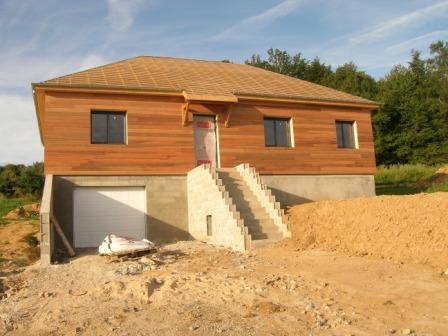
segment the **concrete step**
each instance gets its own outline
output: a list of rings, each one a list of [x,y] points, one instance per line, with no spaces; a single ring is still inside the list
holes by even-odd
[[[248,229],[253,241],[258,242],[275,241],[283,238],[282,234],[274,224],[268,213],[266,211],[261,205],[255,195],[244,181],[241,175],[233,168],[222,168],[217,170],[219,177],[237,209],[244,220],[244,224]]]
[[[242,211],[237,209],[240,213],[241,218],[242,218],[249,223],[249,222],[256,221],[267,221],[266,223],[271,220],[269,216],[264,210],[259,212],[254,213],[251,211]]]
[[[260,227],[247,227],[250,234],[253,235],[265,235],[270,236],[281,235],[281,234],[276,228],[272,228],[268,230],[259,228]]]
[[[251,227],[256,226],[263,227],[267,229],[271,227],[276,228],[276,227],[272,220],[268,217],[261,219],[245,219],[244,218],[245,226]]]
[[[251,233],[252,242],[254,240],[259,240],[268,239],[274,241],[278,241],[284,238],[282,236],[280,233],[269,234],[263,233]]]

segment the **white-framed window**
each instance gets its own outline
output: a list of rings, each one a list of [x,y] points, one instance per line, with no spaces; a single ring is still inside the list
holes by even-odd
[[[338,148],[352,148],[357,149],[358,147],[357,126],[355,121],[350,121],[336,120],[336,130],[337,144]]]

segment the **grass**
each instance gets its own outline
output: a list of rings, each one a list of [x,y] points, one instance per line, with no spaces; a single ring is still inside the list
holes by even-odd
[[[13,199],[0,199],[0,225],[5,224],[9,221],[3,218],[7,213],[21,206],[32,203],[36,202],[36,200],[35,199],[25,198],[17,198]],[[33,214],[31,214],[29,219],[38,219],[38,213],[37,215]]]
[[[448,192],[448,183],[436,184],[431,184],[431,179],[434,175],[439,167],[440,166],[429,166],[421,164],[417,164],[413,165],[409,164],[401,165],[382,166],[378,167],[377,174],[375,175],[376,191],[376,195],[404,195],[415,194],[423,192],[430,193],[442,191]]]
[[[422,181],[427,179],[434,175],[439,167],[437,166],[429,166],[421,164],[406,164],[402,165],[381,166],[379,167],[375,176],[375,181],[377,185],[393,185],[409,183],[414,183]]]
[[[31,247],[35,247],[39,245],[39,243],[38,239],[34,236],[34,233],[29,233],[25,238],[25,242]]]

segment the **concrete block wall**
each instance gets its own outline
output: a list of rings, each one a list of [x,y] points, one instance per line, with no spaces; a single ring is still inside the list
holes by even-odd
[[[247,229],[244,224],[231,199],[219,179],[215,169],[207,165],[202,165],[189,172],[187,178],[188,199],[189,231],[193,238],[202,241],[231,248],[235,250],[243,251],[249,249],[251,239]],[[207,216],[211,215],[212,231],[210,235],[207,234]]]
[[[53,248],[53,235],[51,223],[52,208],[53,188],[53,175],[46,175],[40,211],[40,255],[41,265],[44,266],[48,265],[51,263]]]
[[[273,222],[282,234],[284,238],[291,237],[291,233],[288,229],[286,216],[279,202],[276,202],[275,196],[272,195],[271,191],[267,188],[262,179],[256,171],[255,168],[251,167],[247,164],[241,164],[235,167],[240,174],[244,181],[255,195],[256,195],[257,199],[269,215]]]
[[[263,175],[262,178],[264,182],[283,207],[310,202],[323,200],[344,199],[359,197],[375,196],[375,184],[373,175]]]

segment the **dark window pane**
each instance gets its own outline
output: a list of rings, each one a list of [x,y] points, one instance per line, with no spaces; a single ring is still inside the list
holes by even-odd
[[[275,135],[274,124],[274,120],[269,119],[265,119],[264,122],[265,143],[266,146],[275,146]]]
[[[337,143],[338,147],[343,148],[355,148],[354,130],[353,123],[354,122],[347,122],[337,121],[336,123]]]
[[[108,137],[108,143],[113,144],[123,144],[125,143],[124,132],[125,127],[124,120],[124,114],[120,113],[121,114],[115,113],[117,114],[109,114]]]
[[[92,113],[91,118],[91,139],[92,143],[107,143],[107,114],[99,113]]]
[[[266,118],[264,119],[265,137],[265,146],[291,147],[290,130],[290,119],[282,119]]]
[[[344,147],[343,134],[343,124],[340,122],[336,122],[337,141],[337,146],[341,148]]]
[[[286,120],[276,120],[275,122],[276,146],[288,147],[289,145],[289,122]]]

